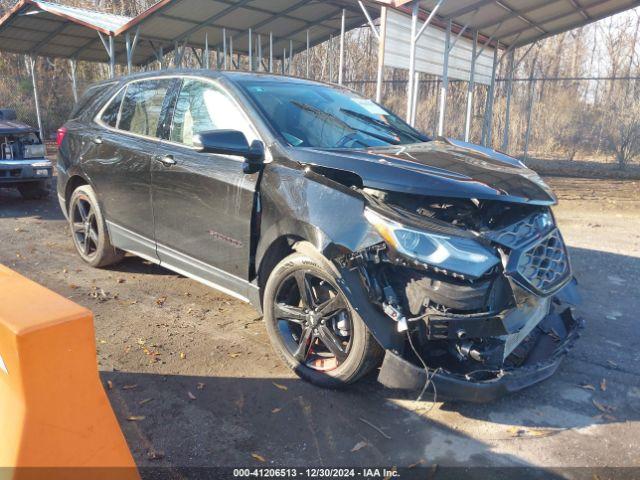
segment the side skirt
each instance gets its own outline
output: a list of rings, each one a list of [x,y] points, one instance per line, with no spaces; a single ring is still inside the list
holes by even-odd
[[[113,245],[121,249],[159,265],[181,275],[185,276],[240,300],[251,304],[258,309],[260,305],[260,299],[259,290],[257,286],[247,281],[216,268],[168,247],[158,244],[151,240],[127,229],[111,222],[107,222],[110,237]]]

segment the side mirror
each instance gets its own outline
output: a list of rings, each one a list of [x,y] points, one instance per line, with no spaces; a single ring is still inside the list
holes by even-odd
[[[250,160],[257,160],[257,156],[264,157],[264,147],[261,142],[255,140],[250,147],[245,136],[241,131],[233,130],[213,130],[201,132],[195,135],[193,139],[193,144],[195,148],[202,152],[207,153],[240,156]],[[257,142],[261,145],[258,148]]]

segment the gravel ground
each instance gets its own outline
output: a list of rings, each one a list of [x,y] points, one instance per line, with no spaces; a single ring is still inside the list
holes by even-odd
[[[261,320],[252,308],[214,290],[133,257],[110,269],[98,270],[86,266],[76,257],[65,223],[54,198],[43,202],[25,202],[10,190],[0,190],[0,262],[94,311],[100,373],[137,463],[143,466],[181,467],[188,466],[356,465],[533,466],[545,469],[550,476],[560,467],[640,467],[640,363],[638,319],[640,304],[640,182],[565,178],[548,178],[561,200],[555,212],[570,247],[575,271],[585,299],[579,311],[587,321],[585,334],[554,377],[539,385],[487,405],[417,402],[410,397],[391,394],[370,377],[348,391],[324,391],[303,383],[282,366],[270,348]],[[563,476],[593,478],[592,470],[562,470]],[[126,421],[129,416],[145,417],[137,421]]]

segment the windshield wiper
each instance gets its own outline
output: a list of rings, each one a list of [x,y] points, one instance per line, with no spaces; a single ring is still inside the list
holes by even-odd
[[[350,130],[353,132],[359,132],[390,144],[397,145],[400,143],[398,139],[354,127],[332,114],[311,105],[293,100],[289,102],[301,109],[312,113],[319,117],[322,117],[335,123],[346,129]]]
[[[412,132],[408,132],[374,117],[369,116],[353,110],[345,108],[341,108],[340,111],[348,115],[356,118],[372,125],[377,126],[386,130],[391,131],[398,135],[405,135],[409,136],[414,139],[421,141],[428,141],[429,139],[423,136],[416,135]],[[399,138],[397,143],[400,143]]]

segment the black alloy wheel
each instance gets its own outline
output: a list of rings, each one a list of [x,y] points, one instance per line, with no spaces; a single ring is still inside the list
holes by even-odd
[[[281,283],[276,295],[276,301],[273,306],[273,315],[278,323],[278,329],[286,347],[296,360],[310,368],[320,371],[334,370],[346,360],[351,346],[351,334],[353,324],[346,299],[336,286],[332,285],[329,279],[320,277],[319,273],[308,270],[298,270],[288,275]]]
[[[124,256],[124,252],[114,247],[111,243],[106,224],[94,191],[90,185],[81,185],[74,191],[69,200],[68,219],[74,245],[79,255],[85,262],[94,267],[105,267],[119,262]]]
[[[324,388],[341,388],[355,382],[379,365],[384,352],[352,305],[340,286],[341,280],[337,271],[330,267],[329,261],[319,256],[294,253],[279,262],[269,275],[264,288],[263,303],[265,326],[274,350],[287,366],[303,379]]]
[[[70,210],[72,230],[74,242],[79,252],[88,259],[94,258],[98,252],[99,244],[99,235],[97,219],[94,208],[88,196],[81,194],[76,196]]]

